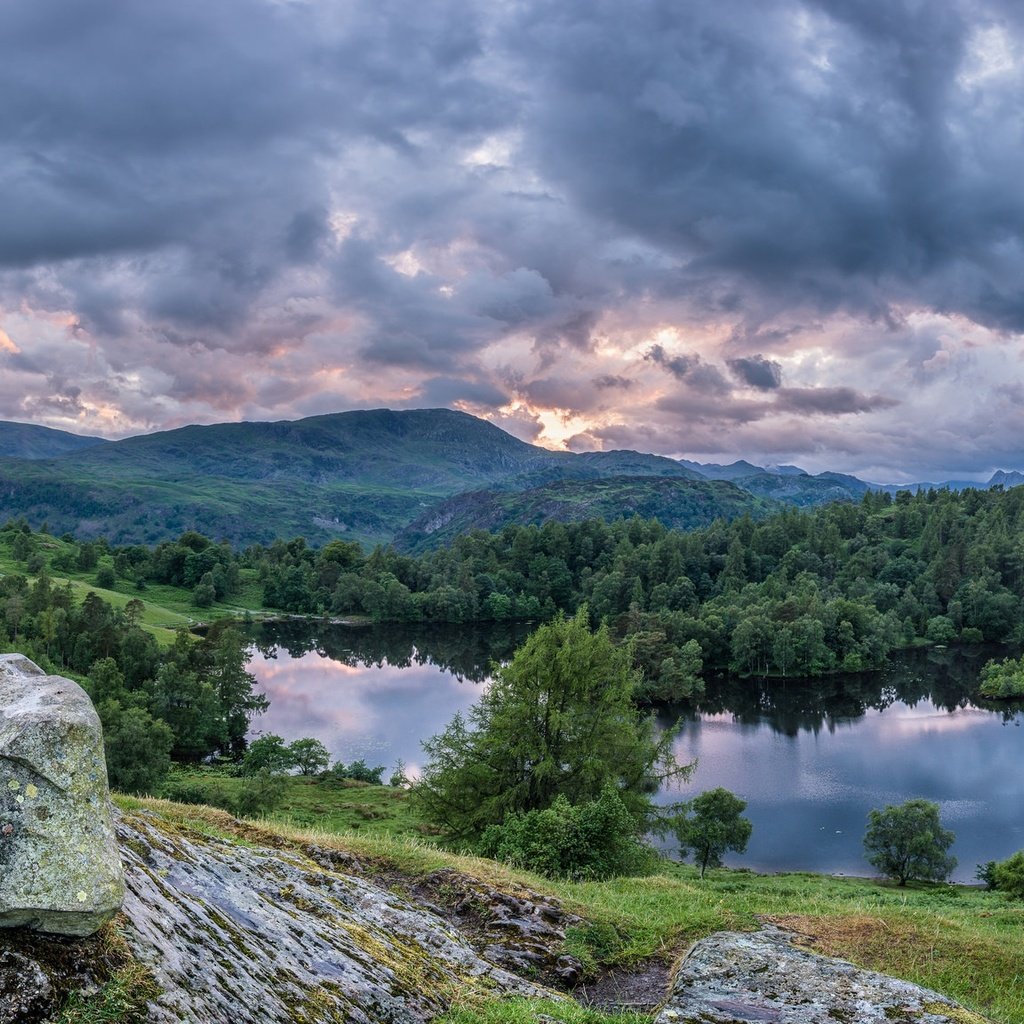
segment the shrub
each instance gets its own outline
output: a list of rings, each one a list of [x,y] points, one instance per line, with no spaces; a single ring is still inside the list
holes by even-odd
[[[993,887],[1015,899],[1024,899],[1024,849],[1015,853],[1005,860],[995,863],[992,868]]]
[[[989,661],[982,670],[979,691],[982,696],[992,699],[1008,699],[1024,696],[1024,658],[1019,659],[1006,659],[1000,662]]]
[[[572,806],[564,796],[558,796],[549,808],[512,814],[503,823],[487,827],[479,845],[479,853],[552,877],[601,878],[640,872],[648,867],[653,857],[652,851],[639,840],[636,821],[612,785],[606,785],[596,800]]]
[[[752,823],[741,816],[748,803],[724,788],[719,787],[703,793],[684,806],[684,812],[671,821],[671,827],[679,841],[681,854],[685,856],[691,849],[703,879],[707,867],[719,867],[724,853],[730,850],[740,853],[744,852],[752,832]]]
[[[324,781],[333,782],[347,781],[351,780],[376,785],[382,785],[382,777],[386,766],[377,766],[370,768],[362,758],[346,766],[343,762],[338,761],[327,771],[320,776]]]
[[[234,803],[234,811],[241,817],[255,817],[264,815],[274,810],[282,801],[286,785],[285,780],[267,769],[263,769],[247,779]]]

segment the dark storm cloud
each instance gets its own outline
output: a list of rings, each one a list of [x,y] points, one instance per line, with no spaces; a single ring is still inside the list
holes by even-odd
[[[700,357],[695,354],[670,356],[661,344],[655,344],[646,354],[644,358],[661,366],[679,380],[685,379],[688,373],[700,363]]]
[[[780,388],[776,393],[776,409],[800,413],[807,413],[827,415],[842,415],[868,412],[878,409],[892,408],[899,404],[898,400],[882,395],[866,395],[848,387],[826,387],[822,388]]]
[[[450,407],[459,402],[468,402],[477,407],[496,409],[506,405],[508,401],[508,394],[486,381],[473,381],[460,378],[434,377],[424,381],[414,404],[419,407]]]
[[[727,360],[727,365],[735,378],[745,385],[761,390],[772,390],[780,387],[782,379],[782,369],[780,363],[764,358],[761,354],[748,357],[741,357]]]
[[[667,353],[662,345],[656,344],[645,354],[644,359],[661,366],[679,381],[684,381],[695,389],[706,393],[725,395],[732,389],[717,367],[707,363],[696,353],[684,354],[672,356]]]
[[[593,379],[592,383],[600,390],[617,389],[626,390],[634,386],[636,382],[621,375],[613,374],[603,374]]]
[[[771,445],[857,444],[823,432],[828,414],[883,418],[894,402],[874,391],[910,392],[900,407],[908,444],[925,445],[955,374],[1003,384],[1020,373],[1013,361],[991,355],[998,331],[1024,330],[1024,192],[1018,187],[1024,140],[1012,127],[1018,121],[1024,13],[999,0],[780,0],[772,5],[748,0],[522,0],[513,5],[456,0],[335,4],[324,0],[92,0],[14,0],[0,7],[0,317],[20,352],[5,353],[5,372],[24,374],[40,404],[56,399],[67,422],[102,405],[134,423],[161,417],[279,416],[371,401],[460,403],[491,410],[522,397],[509,420],[533,437],[544,402],[568,409],[660,417],[647,443],[667,444],[685,415],[708,428],[702,444],[726,444],[714,431],[755,423]],[[949,323],[915,325],[920,313],[992,329],[961,359]],[[46,375],[57,369],[82,388],[78,396],[50,389]],[[684,354],[651,341],[676,336]],[[800,436],[799,423],[813,423],[817,440]],[[977,435],[1003,444],[985,424]]]
[[[743,0],[681,4],[660,0],[623,5],[607,0],[538,0],[519,9],[517,46],[530,60],[544,103],[529,126],[530,150],[547,178],[568,192],[589,214],[607,219],[686,261],[676,287],[685,292],[715,274],[736,282],[743,309],[765,315],[798,302],[825,311],[841,308],[878,313],[895,301],[923,302],[1008,327],[1024,327],[1024,299],[1012,279],[1024,266],[1024,253],[1014,241],[1024,232],[1024,199],[1014,185],[1023,145],[1002,128],[1015,103],[1017,82],[993,80],[974,88],[957,77],[969,71],[977,28],[1005,24],[999,4],[820,0],[759,4]]]

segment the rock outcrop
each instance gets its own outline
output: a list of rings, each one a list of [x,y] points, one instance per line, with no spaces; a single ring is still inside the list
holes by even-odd
[[[349,1024],[420,1024],[446,1009],[456,995],[512,993],[549,996],[553,994],[481,957],[468,941],[439,916],[350,871],[350,865],[329,866],[319,850],[250,845],[174,826],[158,816],[137,812],[124,818],[117,829],[125,851],[128,887],[122,930],[138,961],[148,966],[162,992],[151,1005],[149,1019],[155,1022],[200,1021],[263,1024],[343,1020]]]
[[[793,935],[771,926],[754,933],[716,933],[696,943],[683,961],[674,980],[671,995],[654,1024],[746,1024],[750,1022],[774,1022],[778,1024],[971,1024],[984,1024],[984,1020],[941,995],[908,982],[860,968],[839,959],[825,957],[792,945]]]
[[[90,936],[119,909],[124,893],[123,874],[112,823],[100,721],[86,693],[70,679],[47,675],[22,655],[0,655],[0,927],[20,927],[72,936]]]

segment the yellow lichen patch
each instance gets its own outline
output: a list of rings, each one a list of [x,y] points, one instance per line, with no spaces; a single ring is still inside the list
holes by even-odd
[[[440,969],[433,959],[422,948],[389,936],[389,945],[383,942],[366,929],[352,922],[338,921],[339,925],[350,935],[355,943],[373,961],[389,970],[399,984],[403,994],[417,993],[445,1005],[450,1005],[457,995],[475,987],[476,978],[459,978],[450,973],[448,969]]]
[[[28,798],[33,799],[37,797],[39,793],[38,789],[33,783],[28,783],[25,788],[25,794]]]
[[[943,1015],[957,1024],[989,1024],[987,1019],[978,1014],[960,1007],[952,1007],[936,1002],[924,1004],[923,1008],[925,1012],[938,1015]]]
[[[20,787],[20,782],[16,779],[11,778],[8,784],[8,789],[13,792],[19,791]]]

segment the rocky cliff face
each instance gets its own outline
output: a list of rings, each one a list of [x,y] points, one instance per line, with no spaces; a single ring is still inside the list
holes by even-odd
[[[149,967],[162,991],[152,1006],[151,1021],[231,1021],[235,1024],[342,1020],[356,1024],[417,1024],[443,1011],[457,994],[508,992],[539,995],[541,989],[484,959],[440,917],[355,874],[352,861],[338,856],[337,862],[311,848],[274,849],[246,845],[169,826],[154,815],[138,814],[124,819],[118,827],[127,867],[124,935],[140,961]]]

